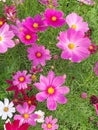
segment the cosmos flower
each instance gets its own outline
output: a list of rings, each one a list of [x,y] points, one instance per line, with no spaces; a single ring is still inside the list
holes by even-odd
[[[32,32],[29,30],[25,28],[26,29],[24,29],[20,32],[19,37],[22,43],[24,43],[26,45],[33,44],[38,38],[37,34],[33,32]]]
[[[13,48],[15,45],[14,41],[11,39],[14,37],[14,33],[13,32],[9,30],[9,25],[5,23],[0,29],[0,53],[5,53],[8,49],[9,48]]]
[[[88,49],[91,43],[90,44],[90,39],[86,38],[85,39],[83,33],[79,31],[75,31],[74,29],[68,29],[68,30],[64,32],[60,32],[60,36],[58,38],[59,42],[57,43],[57,47],[61,49],[63,51],[61,55],[61,59],[62,58],[67,60],[68,59],[72,61],[73,62],[80,62],[84,59],[88,58],[90,54],[90,53]]]
[[[28,84],[31,84],[31,75],[29,73],[27,76],[27,71],[25,69],[23,72],[19,71],[15,73],[17,74],[13,75],[13,85],[17,86],[19,89],[24,89],[28,88]]]
[[[17,5],[22,4],[26,1],[24,0],[12,0],[13,4]]]
[[[35,106],[33,106],[33,105],[29,107],[27,102],[26,102],[22,105],[24,106],[19,105],[16,107],[17,111],[21,114],[20,115],[16,114],[14,117],[14,120],[20,120],[19,124],[21,125],[25,123],[27,123],[32,126],[35,126],[36,124],[35,119],[39,116],[36,114],[31,113],[35,110]]]
[[[4,130],[28,130],[29,126],[27,123],[23,124],[24,125],[19,126],[19,120],[15,120],[12,122],[10,122],[10,120],[6,122],[4,126]]]
[[[34,18],[30,17],[27,17],[25,21],[21,23],[24,25],[22,26],[24,26],[30,30],[31,31],[37,33],[35,32],[44,31],[48,28],[47,27],[44,23],[44,21],[41,16],[42,15],[37,14]]]
[[[0,103],[0,117],[2,117],[2,120],[6,120],[8,118],[6,117],[12,118],[13,114],[14,112],[15,114],[15,108],[13,102],[10,102],[9,104],[9,99],[5,98],[4,100],[4,104],[1,100]]]
[[[65,86],[61,86],[65,81],[65,80],[64,76],[55,76],[54,72],[53,71],[49,71],[48,76],[46,77],[42,75],[40,77],[40,82],[38,82],[34,83],[34,86],[40,91],[37,95],[36,93],[36,98],[39,102],[43,102],[43,101],[47,100],[47,106],[49,110],[56,110],[57,106],[57,102],[61,104],[65,104],[67,101],[66,97],[63,95],[69,93],[69,88]]]
[[[42,64],[40,65],[45,66],[46,65],[45,61],[48,60],[50,60],[51,59],[50,52],[47,48],[46,50],[45,47],[41,45],[41,46],[36,45],[38,44],[33,44],[33,46],[29,48],[28,49],[28,56],[29,60],[33,60],[32,61],[33,66],[36,66]]]
[[[76,0],[83,3],[87,5],[91,5],[91,6],[95,5],[95,4],[94,0]]]
[[[74,30],[79,31],[83,32],[83,33],[88,31],[89,30],[88,25],[88,23],[83,21],[83,18],[76,13],[72,12],[74,13],[72,13],[68,15],[67,14],[66,21],[67,25],[68,23],[69,28],[76,29]]]
[[[42,126],[43,130],[58,130],[58,125],[56,124],[58,120],[56,119],[58,118],[52,119],[52,116],[47,117],[45,119],[45,123],[42,124]]]
[[[34,120],[37,121],[39,123],[43,123],[44,121],[44,117],[45,113],[43,111],[40,110],[33,112],[38,115],[38,118]]]
[[[64,14],[62,11],[59,11],[55,9],[46,9],[44,14],[45,20],[46,25],[51,26],[54,28],[63,26],[65,23],[65,19],[63,18]]]

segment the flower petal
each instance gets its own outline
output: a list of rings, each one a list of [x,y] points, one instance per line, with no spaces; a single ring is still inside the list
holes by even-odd
[[[49,110],[56,110],[57,104],[55,100],[51,97],[50,96],[47,100],[47,106]]]
[[[36,93],[36,98],[39,102],[43,102],[47,97],[47,94],[45,92],[41,92],[37,94]]]
[[[65,95],[58,95],[60,96],[56,96],[58,97],[56,98],[58,103],[63,104],[67,103],[67,101],[66,97],[63,96]]]

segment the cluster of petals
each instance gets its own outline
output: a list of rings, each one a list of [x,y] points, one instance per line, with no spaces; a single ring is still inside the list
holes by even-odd
[[[21,115],[17,114],[14,116],[14,120],[20,120],[19,124],[21,125],[25,123],[27,123],[32,126],[35,126],[36,124],[35,119],[38,118],[38,115],[33,113],[36,107],[33,105],[29,107],[27,102],[24,102],[23,106],[21,105],[17,105],[16,109],[20,114]]]
[[[83,21],[83,18],[76,13],[72,12],[74,13],[72,13],[68,15],[67,14],[66,21],[67,25],[68,23],[69,28],[71,28],[77,31],[80,31],[84,33],[88,31],[89,30],[88,25],[88,23]]]
[[[43,102],[43,101],[47,100],[47,108],[50,110],[56,110],[57,106],[57,102],[61,104],[65,104],[67,101],[66,97],[63,95],[69,93],[69,88],[65,86],[61,86],[65,81],[65,80],[64,76],[55,76],[55,73],[53,71],[49,71],[48,76],[46,77],[42,75],[40,77],[40,82],[38,82],[34,83],[34,87],[35,85],[36,87],[40,92],[36,94],[36,98],[39,102]]]
[[[88,38],[84,38],[84,34],[80,31],[77,31],[73,29],[68,29],[68,30],[64,32],[60,32],[60,34],[58,38],[59,42],[57,43],[57,47],[61,49],[62,51],[61,58],[71,60],[73,62],[80,62],[84,59],[88,58],[90,54],[90,53],[89,49],[88,49],[91,43],[90,44],[90,39]]]
[[[56,124],[58,120],[55,118],[56,119],[52,119],[52,116],[47,117],[45,119],[45,123],[42,124],[42,126],[43,130],[58,130],[58,125]]]
[[[6,97],[4,100],[4,104],[1,100],[0,103],[0,117],[2,117],[2,120],[6,120],[8,118],[6,117],[12,118],[13,117],[13,113],[15,113],[15,108],[13,102],[9,102],[9,101]]]
[[[17,73],[13,75],[13,85],[17,86],[19,89],[26,89],[28,86],[28,84],[31,84],[31,75],[26,73],[28,72],[25,70],[22,72],[21,71],[15,72]]]
[[[9,26],[6,22],[0,29],[0,53],[4,53],[7,52],[8,48],[13,48],[15,45],[14,41],[12,39],[14,36],[14,34],[12,30],[11,32]]]
[[[44,49],[46,48],[42,45],[38,46],[35,42],[32,46],[33,47],[28,48],[27,52],[28,50],[28,59],[32,61],[33,66],[41,65],[44,66],[46,65],[45,61],[48,60],[52,59],[51,58],[50,51],[48,49]]]

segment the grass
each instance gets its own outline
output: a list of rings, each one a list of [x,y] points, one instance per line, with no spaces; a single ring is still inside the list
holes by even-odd
[[[87,59],[83,61],[80,63],[71,63],[68,61],[64,60],[60,58],[56,61],[52,59],[52,60],[47,62],[47,64],[44,68],[44,70],[41,74],[47,75],[48,72],[51,68],[51,66],[54,66],[54,72],[58,75],[66,74],[67,78],[65,84],[67,87],[68,85],[70,89],[70,93],[66,96],[68,99],[68,103],[64,105],[58,105],[57,110],[52,112],[47,109],[45,103],[39,103],[37,109],[40,110],[38,109],[45,111],[47,117],[48,116],[52,114],[54,118],[58,118],[59,130],[97,130],[96,122],[98,121],[98,117],[96,115],[94,107],[90,104],[89,99],[92,94],[98,95],[98,77],[96,77],[93,71],[93,67],[96,61],[98,61],[98,51],[96,54],[92,55]],[[7,93],[5,90],[8,86],[5,82],[6,79],[11,79],[11,76],[12,72],[15,72],[19,70],[23,70],[25,69],[30,70],[31,66],[31,62],[27,60],[27,53],[26,51],[27,47],[25,47],[22,43],[12,48],[14,49],[9,49],[7,53],[3,54],[0,54],[0,100],[2,100],[6,97],[12,99],[12,93]],[[63,11],[66,17],[69,13],[74,12],[78,13],[79,15],[83,16],[84,20],[88,22],[89,26],[92,30],[92,42],[96,42],[98,46],[98,4],[97,0],[94,1],[96,1],[96,5],[92,7],[91,6],[83,5],[82,6],[75,0],[59,0],[59,5],[58,9]],[[61,28],[56,29],[50,28],[44,33],[39,33],[39,39],[38,44],[44,44],[46,48],[50,49],[52,55],[57,54],[60,56],[61,52],[56,46],[57,41],[56,37],[57,37],[60,31],[66,30],[67,26],[68,25],[66,25]],[[24,4],[17,7],[18,13],[19,18],[22,19],[28,17],[26,16],[30,16],[34,17],[37,13],[38,14],[45,11],[45,6],[41,5],[35,0],[25,0]],[[87,92],[88,96],[85,100],[80,97],[80,96],[82,92]],[[36,127],[31,127],[30,130],[36,130],[40,129],[41,130],[41,125],[39,124],[38,123]],[[4,122],[0,120],[0,130],[3,130],[3,126]],[[89,120],[90,117],[94,117],[94,119],[91,123]],[[32,93],[31,91],[29,94],[36,93],[36,92],[35,88]],[[2,10],[0,10],[0,16],[2,16]],[[1,3],[0,4],[1,9],[3,7]],[[72,77],[76,77],[73,81]]]

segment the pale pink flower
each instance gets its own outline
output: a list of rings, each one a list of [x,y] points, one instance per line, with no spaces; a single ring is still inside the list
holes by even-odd
[[[56,124],[58,120],[57,118],[52,119],[52,116],[47,117],[45,119],[45,123],[42,124],[42,126],[43,130],[58,130],[58,124]]]
[[[14,33],[13,32],[9,30],[9,25],[5,23],[0,29],[0,53],[5,53],[8,49],[9,48],[13,48],[15,45],[14,41],[11,39],[14,37]]]
[[[33,47],[28,48],[28,56],[29,60],[33,60],[32,61],[33,66],[36,66],[42,64],[40,65],[45,66],[46,65],[45,61],[48,60],[50,60],[51,59],[50,52],[47,48],[46,50],[45,47],[41,45],[42,46],[38,46],[38,45],[34,43],[32,46]]]
[[[37,116],[39,115],[31,113],[34,111],[36,107],[33,105],[29,107],[28,103],[26,102],[22,105],[24,106],[18,105],[17,105],[16,109],[20,114],[21,115],[16,114],[14,117],[14,120],[20,120],[19,124],[21,125],[25,123],[29,123],[27,124],[34,126],[36,125],[35,119],[39,117]]]
[[[37,82],[33,84],[37,87],[37,89],[41,91],[41,93],[40,91],[37,95],[36,93],[36,99],[40,102],[42,102],[46,100],[47,98],[47,106],[49,110],[56,110],[57,106],[57,102],[61,104],[65,104],[67,101],[66,97],[63,95],[69,93],[69,88],[65,86],[60,86],[65,82],[65,78],[62,76],[56,76],[55,78],[55,73],[53,71],[49,71],[48,76],[46,77],[42,75],[40,77],[40,82],[37,83]]]
[[[83,33],[88,31],[89,30],[88,25],[88,23],[83,21],[83,18],[76,13],[72,13],[68,15],[67,14],[66,21],[67,25],[68,23],[69,28],[76,29],[74,30],[79,31],[83,32]]]
[[[90,44],[90,39],[88,38],[84,38],[83,32],[82,34],[80,31],[76,31],[73,29],[69,29],[65,32],[60,32],[60,36],[58,37],[59,43],[58,41],[57,47],[58,47],[63,51],[61,55],[61,58],[66,59],[68,59],[72,61],[73,62],[80,62],[84,59],[89,57],[90,53],[88,49],[91,43]]]
[[[31,84],[31,75],[29,73],[27,76],[27,71],[25,69],[22,73],[21,71],[16,72],[16,73],[13,77],[13,85],[15,85],[20,89],[25,89],[29,87],[26,85]]]

